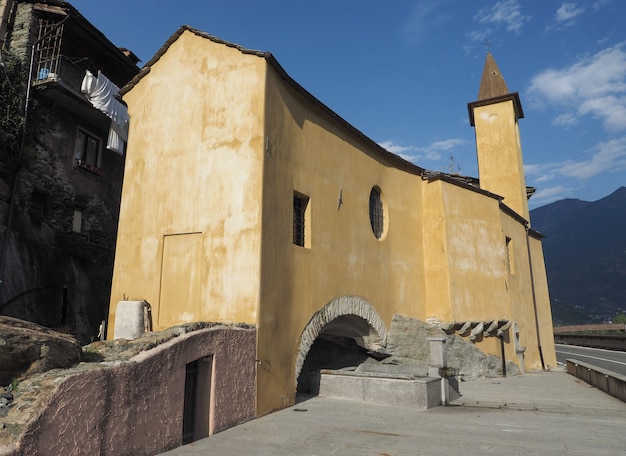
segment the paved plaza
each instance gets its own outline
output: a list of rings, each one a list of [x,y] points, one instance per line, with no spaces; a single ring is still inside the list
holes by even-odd
[[[246,423],[164,454],[169,455],[257,455],[261,456],[348,455],[396,456],[403,455],[564,455],[626,455],[626,404],[584,383],[560,369],[555,371],[523,375],[517,377],[471,381],[460,383],[462,397],[449,406],[420,411],[406,407],[396,407],[329,398],[316,397],[270,415]]]

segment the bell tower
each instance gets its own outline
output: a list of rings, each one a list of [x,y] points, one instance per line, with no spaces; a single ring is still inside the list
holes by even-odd
[[[529,220],[529,213],[518,121],[524,117],[518,93],[510,93],[492,54],[488,52],[486,58],[477,100],[468,104],[470,123],[475,129],[480,188],[502,196],[505,204],[527,220]]]

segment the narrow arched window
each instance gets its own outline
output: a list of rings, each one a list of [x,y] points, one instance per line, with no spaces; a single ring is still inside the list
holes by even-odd
[[[370,222],[373,233],[377,239],[381,239],[385,229],[384,210],[383,201],[381,191],[378,186],[374,186],[370,192],[369,207]]]
[[[311,247],[311,237],[310,214],[309,197],[300,193],[294,192],[293,201],[293,244],[299,246],[307,248]]]

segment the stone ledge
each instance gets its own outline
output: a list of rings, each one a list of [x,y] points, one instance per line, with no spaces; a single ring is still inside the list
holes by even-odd
[[[619,399],[626,403],[626,376],[604,369],[588,364],[579,361],[575,359],[566,359],[568,374],[572,375],[601,390],[610,395]]]
[[[435,377],[415,377],[409,374],[398,374],[394,375],[378,373],[359,372],[340,370],[322,370],[320,374],[319,391],[320,396],[334,397],[389,405],[411,407],[424,410],[441,405],[442,388],[441,383],[442,379]]]

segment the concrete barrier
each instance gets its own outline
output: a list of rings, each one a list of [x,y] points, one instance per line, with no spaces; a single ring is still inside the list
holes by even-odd
[[[582,346],[621,351],[626,351],[626,334],[593,335],[589,334],[567,334],[555,333],[554,337],[555,343],[570,345]]]
[[[602,324],[559,326],[553,328],[554,334],[563,333],[587,333],[595,331],[615,331],[626,332],[626,324],[622,323],[617,323],[613,324]]]
[[[626,403],[626,376],[572,359],[567,359],[567,372],[572,375],[601,390],[619,399]]]

